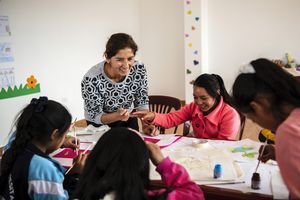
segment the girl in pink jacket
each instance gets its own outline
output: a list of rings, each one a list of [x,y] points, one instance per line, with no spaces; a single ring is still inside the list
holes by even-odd
[[[141,118],[146,123],[152,124],[166,128],[174,127],[187,121],[191,121],[193,132],[191,135],[198,138],[214,139],[231,140],[235,140],[237,134],[240,126],[240,118],[237,112],[231,105],[231,99],[225,88],[223,80],[219,75],[213,74],[201,74],[195,81],[193,87],[194,102],[191,103],[183,107],[179,110],[165,114],[143,111],[133,113],[132,115]]]
[[[73,198],[84,200],[94,199],[117,200],[130,200],[157,199],[180,200],[204,200],[203,193],[199,186],[191,180],[186,170],[181,166],[171,161],[169,157],[164,158],[160,150],[159,146],[153,143],[144,142],[141,136],[129,129],[120,127],[121,128],[113,128],[104,134],[99,140],[87,159],[85,167],[79,181],[75,194]],[[159,190],[150,190],[149,169],[149,157],[155,166],[157,166],[156,171],[161,174],[162,181],[167,188]]]
[[[291,199],[300,199],[300,183],[299,179],[300,175],[300,122],[299,118],[300,114],[300,83],[290,74],[285,71],[279,66],[269,60],[261,58],[251,62],[236,79],[233,86],[233,97],[236,102],[237,109],[243,113],[249,118],[261,126],[275,132],[276,136],[276,145],[268,145],[264,148],[263,155],[258,158],[264,162],[265,162],[269,159],[276,159],[283,179],[289,190],[291,195]]]

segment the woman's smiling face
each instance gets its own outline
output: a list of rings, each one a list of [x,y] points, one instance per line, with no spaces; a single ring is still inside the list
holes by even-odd
[[[112,57],[111,58],[106,60],[107,62],[108,64],[109,62],[111,73],[112,71],[112,76],[123,77],[124,77],[128,75],[134,63],[134,54],[131,48],[126,48],[118,51],[117,54]]]
[[[202,112],[206,112],[210,110],[214,105],[216,101],[216,98],[211,97],[207,92],[205,88],[196,86],[194,86],[193,89],[193,93],[194,101],[198,106],[199,108]]]

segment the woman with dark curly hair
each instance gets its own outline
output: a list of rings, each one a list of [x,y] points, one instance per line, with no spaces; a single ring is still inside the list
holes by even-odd
[[[136,118],[131,118],[130,114],[133,109],[138,110],[148,110],[148,86],[147,73],[144,64],[135,60],[135,56],[138,48],[134,40],[130,35],[123,33],[118,33],[111,35],[106,45],[106,49],[104,53],[105,60],[92,67],[85,75],[81,83],[82,95],[84,102],[85,120],[86,118],[88,124],[91,124],[97,127],[106,124],[112,127],[129,127],[139,131],[138,122]],[[151,126],[143,124],[143,130],[148,133],[150,129],[152,135],[156,129]]]

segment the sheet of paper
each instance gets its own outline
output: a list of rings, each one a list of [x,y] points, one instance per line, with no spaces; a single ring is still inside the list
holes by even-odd
[[[271,172],[271,185],[273,194],[273,198],[276,199],[288,199],[289,196],[289,192],[285,184],[284,183],[281,175],[279,169],[276,169]]]
[[[9,25],[9,20],[8,16],[0,16],[0,36],[10,36],[11,34],[10,28]]]
[[[11,43],[0,43],[0,63],[3,62],[10,62],[14,61],[14,57],[13,56],[11,47]]]
[[[226,155],[221,151],[212,150],[203,155],[195,156],[197,155],[187,155],[184,157],[179,158],[175,158],[174,161],[184,166],[189,173],[193,180],[204,181],[233,181],[237,179],[237,173],[235,169],[233,164],[233,160],[227,155]],[[214,166],[217,164],[221,164],[222,168],[222,175],[221,177],[217,179],[213,178],[213,174]]]
[[[52,157],[55,158],[73,158],[77,156],[75,150],[68,148],[64,148],[57,153],[52,154]],[[80,150],[79,148],[78,153],[84,153],[88,154],[94,147],[95,143],[93,142],[81,142],[80,145]]]
[[[256,142],[252,140],[248,139],[243,139],[245,140],[235,141],[212,141],[209,143],[219,149],[222,149],[230,154],[233,160],[240,162],[251,162],[256,161],[258,157],[258,153],[259,149],[262,144],[263,143]]]
[[[76,135],[87,135],[98,134],[102,134],[109,130],[110,128],[109,126],[105,125],[99,127],[95,127],[91,125],[86,126],[88,127],[75,127]]]
[[[9,86],[13,87],[15,84],[14,68],[13,67],[9,67],[7,68],[0,68],[0,88],[9,87]]]
[[[162,135],[159,137],[160,141],[156,143],[158,144],[156,145],[158,145],[162,148],[168,147],[169,146],[181,139],[181,136],[176,136],[173,134],[164,134],[166,135]]]
[[[160,139],[159,138],[149,137],[144,137],[144,140],[149,142],[156,143],[160,141]]]
[[[73,150],[68,148],[63,149],[61,152],[60,152],[52,157],[56,158],[73,158],[77,156],[76,153],[77,152]],[[82,153],[86,150],[79,150],[78,153]],[[87,150],[86,152],[87,154],[90,153],[90,150]]]
[[[213,147],[209,143],[199,148],[192,144],[195,142],[195,138],[184,138],[178,142],[174,143],[163,150],[163,154],[168,156],[175,162],[179,164],[183,165],[190,175],[192,180],[199,182],[206,183],[210,182],[214,183],[230,181],[229,182],[237,181],[241,181],[241,179],[244,175],[243,171],[240,167],[235,165],[233,160],[228,153]],[[213,171],[215,164],[222,164],[222,174],[221,178],[215,179],[213,177]],[[155,166],[152,166],[151,173],[151,179],[160,179],[160,175],[153,171]],[[172,136],[168,136],[158,137],[162,140],[169,141],[174,141],[174,135]]]

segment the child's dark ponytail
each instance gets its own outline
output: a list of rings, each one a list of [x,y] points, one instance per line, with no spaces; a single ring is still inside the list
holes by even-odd
[[[23,109],[24,110],[20,112],[19,117],[16,123],[16,128],[18,131],[16,137],[11,144],[11,146],[5,153],[2,158],[1,165],[1,176],[0,189],[1,195],[5,187],[6,183],[7,185],[8,176],[13,165],[17,157],[24,149],[32,138],[28,130],[29,122],[32,116],[33,111],[33,107],[32,105],[28,105],[27,107]]]
[[[228,93],[225,87],[223,79],[218,75],[216,74],[212,74],[212,76],[214,76],[218,82],[219,84],[220,89],[220,93],[223,98],[224,101],[228,104],[232,106],[233,105],[231,96]]]
[[[47,97],[41,97],[38,99],[32,99],[30,104],[25,107],[20,113],[18,118],[15,124],[16,128],[16,133],[15,138],[11,144],[10,148],[4,153],[1,163],[1,167],[0,194],[2,194],[7,184],[8,178],[11,170],[19,154],[23,152],[26,147],[33,139],[41,143],[41,144],[45,144],[50,141],[51,134],[56,128],[58,131],[58,133],[63,134],[67,131],[71,123],[71,116],[69,112],[60,104],[54,101],[48,100]]]

